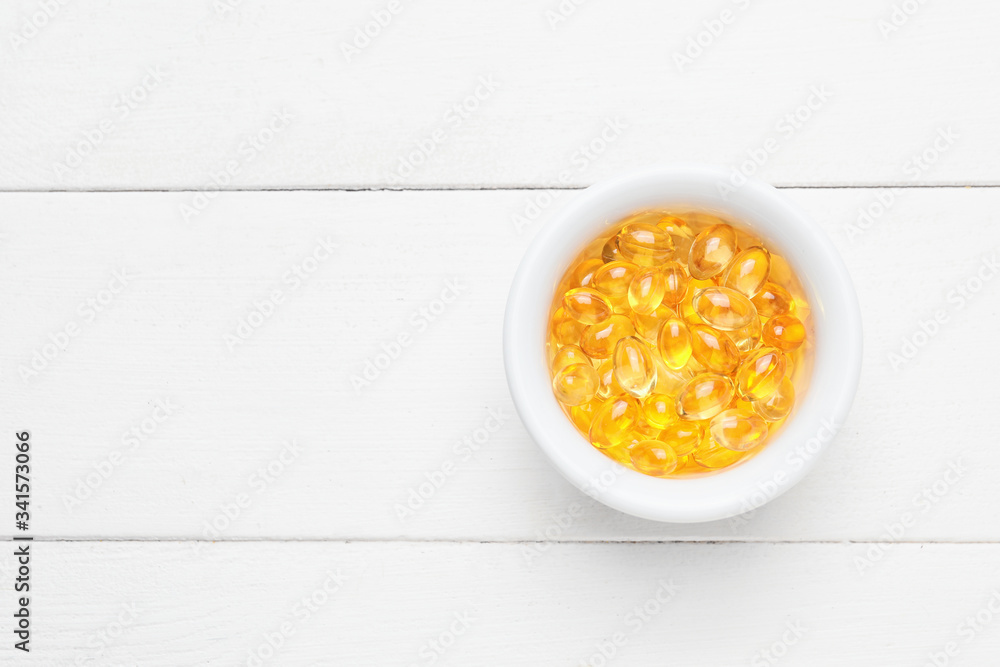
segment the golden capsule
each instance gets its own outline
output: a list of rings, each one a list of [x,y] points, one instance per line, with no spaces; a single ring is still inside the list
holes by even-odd
[[[655,428],[664,429],[676,421],[678,417],[675,408],[675,402],[673,397],[669,395],[656,393],[650,393],[642,402],[642,415],[645,422]]]
[[[691,246],[688,258],[688,269],[692,277],[698,279],[707,279],[723,272],[736,254],[737,242],[735,232],[731,226],[724,224],[719,224],[706,229],[697,236]]]
[[[644,315],[652,314],[662,303],[666,289],[666,283],[663,275],[657,268],[642,270],[636,273],[630,284],[627,297],[629,305],[634,312]]]
[[[573,318],[567,313],[564,308],[560,308],[553,314],[551,328],[552,335],[556,342],[563,345],[574,345],[579,343],[586,326]]]
[[[637,335],[652,343],[656,343],[661,324],[665,321],[677,315],[668,307],[661,305],[651,314],[646,315],[638,313],[633,310],[629,315],[634,325]]]
[[[560,347],[554,356],[551,363],[551,367],[553,371],[557,371],[569,365],[585,363],[592,365],[592,361],[578,345],[568,345]]]
[[[733,373],[739,365],[740,359],[740,353],[731,337],[725,332],[716,330],[708,326],[699,324],[688,326],[691,337],[692,356],[705,367],[710,370],[727,375]]]
[[[600,259],[593,258],[593,259],[584,260],[573,272],[573,284],[577,287],[590,287],[595,273],[605,263]]]
[[[720,469],[728,467],[738,462],[745,457],[744,453],[728,449],[717,443],[709,432],[691,455],[697,463],[706,468],[713,469]]]
[[[795,391],[793,383],[787,375],[782,379],[776,391],[764,398],[752,401],[752,409],[759,415],[767,421],[774,422],[782,420],[790,413],[795,401]]]
[[[553,389],[558,400],[566,406],[577,406],[588,402],[595,397],[600,383],[597,371],[590,363],[581,363],[568,365],[556,371],[553,380]]]
[[[599,449],[606,449],[623,443],[634,427],[639,417],[639,408],[635,399],[629,396],[615,396],[606,400],[596,412],[592,420],[589,434],[592,444]]]
[[[798,348],[804,341],[806,337],[806,329],[802,322],[797,318],[791,315],[779,315],[768,320],[763,327],[763,339],[766,344],[787,352]]]
[[[683,266],[677,262],[667,262],[659,268],[664,280],[664,291],[662,302],[667,305],[673,306],[681,302],[684,298],[687,292],[689,280],[688,276]]]
[[[626,393],[637,398],[644,398],[656,383],[656,371],[652,357],[646,344],[634,336],[627,336],[620,339],[617,343],[613,354],[614,376],[619,385]]]
[[[710,432],[716,443],[730,450],[741,452],[749,450],[763,443],[767,436],[768,428],[766,421],[753,412],[738,408],[725,410],[711,419]]]
[[[625,393],[618,384],[614,377],[614,365],[612,359],[607,359],[600,364],[597,369],[600,381],[600,385],[597,394],[599,398],[606,399],[611,396]]]
[[[730,333],[730,335],[740,352],[745,353],[757,347],[761,340],[762,332],[762,325],[760,319],[755,316],[748,325]]]
[[[612,314],[612,306],[609,300],[600,292],[594,289],[583,287],[569,290],[563,297],[562,305],[567,314],[583,324],[592,325],[606,321]]]
[[[695,234],[687,222],[677,216],[669,215],[661,216],[656,224],[661,229],[669,234],[674,244],[675,250],[674,256],[686,259],[690,250],[690,246],[695,238]]]
[[[589,402],[578,406],[571,406],[568,411],[571,419],[580,431],[584,433],[589,433],[590,426],[592,421],[595,404],[599,407],[598,399],[594,399]]]
[[[756,308],[760,317],[768,318],[773,317],[790,312],[793,303],[793,299],[791,295],[786,289],[774,282],[767,282],[761,289],[752,299],[752,302]]]
[[[685,323],[677,317],[673,317],[664,322],[659,331],[657,341],[657,348],[666,367],[676,370],[680,370],[686,366],[692,354],[691,336]]]
[[[736,384],[740,396],[750,401],[766,397],[776,391],[786,372],[787,361],[784,355],[778,349],[771,347],[764,347],[753,352],[744,360],[736,374]]]
[[[617,236],[617,246],[622,258],[641,266],[655,266],[667,260],[673,255],[674,249],[673,241],[670,235],[655,225],[641,222],[625,224]]]
[[[734,395],[733,383],[728,377],[712,373],[705,373],[696,376],[685,384],[681,389],[676,399],[675,406],[678,416],[682,419],[693,421],[708,419],[719,413],[727,407],[732,400]]]
[[[617,236],[613,236],[604,243],[601,254],[601,258],[604,263],[609,263],[621,260],[623,259],[617,245]]]
[[[666,444],[658,440],[645,440],[637,443],[629,449],[631,461],[637,471],[650,476],[661,477],[668,475],[676,469],[678,462],[677,454]]]
[[[770,255],[767,250],[759,246],[752,246],[739,253],[734,259],[726,273],[724,283],[726,287],[733,289],[747,297],[753,297],[762,289],[768,278],[770,269]]]
[[[732,331],[739,329],[749,324],[753,319],[757,318],[757,312],[750,299],[735,290],[725,287],[708,287],[695,293],[693,300],[693,307],[702,320],[717,329]]]
[[[621,312],[628,307],[628,293],[632,280],[639,269],[636,265],[625,261],[611,261],[598,269],[594,274],[592,286],[605,295],[615,308],[617,312]]]
[[[698,422],[686,421],[674,421],[661,431],[659,439],[669,445],[679,457],[687,455],[694,451],[702,441],[704,436],[704,429]]]
[[[585,328],[580,339],[580,346],[589,357],[599,359],[604,359],[611,356],[618,341],[627,336],[633,336],[635,332],[633,324],[628,317],[621,315],[612,315],[605,321],[599,324],[590,325]]]

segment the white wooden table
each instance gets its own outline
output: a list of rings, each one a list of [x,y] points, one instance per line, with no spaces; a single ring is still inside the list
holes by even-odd
[[[31,431],[31,653],[14,650],[14,544],[0,558],[0,665],[995,665],[1000,647],[1000,441],[997,434],[1000,226],[997,3],[983,0],[805,3],[790,0],[558,2],[184,0],[156,4],[106,0],[16,0],[0,8],[0,378],[2,535],[14,535],[14,433]],[[580,495],[549,466],[514,415],[502,370],[500,331],[508,283],[530,239],[577,189],[640,165],[690,160],[742,169],[782,187],[830,233],[853,273],[866,319],[865,366],[854,410],[829,454],[801,485],[751,516],[706,525],[664,526],[618,514]]]

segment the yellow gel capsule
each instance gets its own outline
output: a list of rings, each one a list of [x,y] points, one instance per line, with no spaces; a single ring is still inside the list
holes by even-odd
[[[587,434],[589,431],[595,407],[596,399],[579,406],[573,406],[569,408],[569,414],[571,419],[580,431]],[[601,404],[597,403],[598,407]]]
[[[759,246],[754,246],[742,251],[735,257],[726,274],[724,282],[726,287],[733,289],[747,297],[753,297],[762,289],[768,278],[770,269],[770,255],[767,250]]]
[[[737,242],[735,232],[731,226],[724,224],[719,224],[706,229],[697,236],[691,246],[688,258],[688,270],[693,278],[705,280],[723,272],[736,254]]]
[[[795,391],[793,383],[786,375],[781,381],[776,391],[767,397],[752,401],[751,405],[754,411],[767,421],[774,422],[782,420],[790,413],[795,401]]]
[[[600,381],[600,385],[597,394],[599,398],[604,399],[614,395],[618,395],[624,392],[615,380],[613,370],[614,367],[612,359],[607,359],[601,363],[597,369]]]
[[[647,345],[634,336],[627,336],[620,339],[617,343],[613,354],[614,374],[615,379],[624,391],[630,395],[639,398],[645,397],[656,383],[656,371],[653,360]]]
[[[733,398],[734,392],[733,383],[728,377],[712,373],[705,373],[696,376],[685,384],[681,389],[677,397],[675,405],[678,416],[682,419],[693,421],[708,419],[715,416],[727,407]]]
[[[763,327],[763,339],[766,344],[787,352],[798,348],[804,341],[806,337],[805,327],[799,319],[791,315],[779,315],[768,320]]]
[[[598,324],[607,320],[612,314],[612,306],[609,300],[600,292],[591,288],[576,288],[568,291],[564,296],[562,302],[563,309],[571,317],[582,323],[589,325]]]
[[[667,305],[673,306],[681,302],[686,295],[689,281],[688,275],[681,264],[677,262],[667,262],[659,268],[664,280],[664,292],[662,302]]]
[[[675,421],[663,429],[658,438],[669,445],[678,456],[685,456],[693,452],[703,440],[704,434],[703,428],[698,422],[684,421]]]
[[[579,343],[586,326],[573,318],[567,313],[564,308],[560,308],[553,314],[552,321],[552,335],[559,344],[566,345],[575,345]]]
[[[662,303],[666,289],[666,284],[663,274],[656,268],[642,270],[635,274],[630,284],[628,292],[628,303],[634,312],[644,315],[652,314]]]
[[[674,317],[664,322],[659,331],[657,342],[657,348],[666,366],[674,370],[679,370],[685,367],[692,354],[691,337],[684,322],[678,318]]]
[[[595,273],[605,263],[600,259],[593,258],[593,259],[584,260],[573,272],[573,282],[576,287],[590,287]]]
[[[605,359],[611,356],[619,340],[628,336],[633,336],[635,332],[634,326],[628,317],[621,315],[612,315],[605,321],[599,324],[590,325],[585,328],[580,339],[580,346],[589,357],[599,359]]]
[[[589,363],[580,363],[567,366],[557,371],[553,379],[553,388],[557,399],[566,406],[577,406],[588,402],[596,396],[600,382],[597,370]]]
[[[638,271],[638,267],[630,262],[620,261],[611,261],[598,269],[594,274],[593,286],[607,297],[618,312],[628,307],[628,292],[633,278]]]
[[[749,401],[767,397],[777,390],[780,383],[786,372],[787,361],[784,355],[778,349],[771,347],[764,347],[753,352],[744,360],[736,374],[736,383],[740,396]]]
[[[695,234],[687,222],[677,216],[667,215],[661,217],[656,224],[661,229],[670,235],[675,247],[675,256],[686,259],[690,250],[690,246],[695,238]]]
[[[624,225],[617,237],[617,246],[622,258],[641,266],[655,266],[667,260],[673,255],[674,245],[671,236],[666,232],[653,224],[638,222]]]
[[[762,334],[762,325],[759,318],[754,317],[749,324],[742,328],[730,333],[731,337],[736,345],[737,349],[742,353],[748,352],[756,347],[760,343]]]
[[[592,420],[589,434],[592,444],[599,449],[606,449],[623,443],[629,435],[636,423],[639,415],[639,407],[634,398],[627,396],[615,396],[606,400],[596,412]]]
[[[637,471],[650,476],[661,477],[668,475],[676,469],[678,462],[678,456],[668,445],[658,440],[646,440],[636,443],[629,451],[631,461]]]
[[[656,428],[664,429],[676,421],[677,417],[674,398],[665,394],[651,393],[642,401],[642,416],[646,423]]]
[[[739,329],[749,324],[753,319],[757,318],[757,312],[750,299],[735,290],[725,287],[708,287],[695,293],[693,300],[693,307],[702,320],[718,330],[731,331]]]
[[[557,371],[569,365],[585,363],[591,365],[593,364],[591,360],[578,345],[567,345],[560,348],[553,357],[551,364],[552,371]]]
[[[725,448],[715,441],[710,432],[709,432],[691,455],[696,462],[705,468],[714,469],[720,469],[728,467],[740,461],[746,455],[742,452],[739,452]]]
[[[790,293],[783,287],[773,282],[767,282],[761,289],[752,299],[752,302],[756,308],[760,317],[768,318],[783,314],[790,312],[793,303],[793,299]]]
[[[654,353],[653,358],[657,373],[657,380],[652,392],[675,396],[681,387],[697,373],[689,371],[689,367],[679,370],[671,369],[667,367],[658,353]]]
[[[617,236],[613,236],[606,241],[602,249],[601,258],[604,263],[609,263],[621,260],[623,259],[617,245]]]
[[[688,326],[691,337],[692,356],[706,368],[713,371],[727,375],[733,373],[739,365],[740,359],[740,353],[735,343],[727,333],[716,330],[708,326],[699,324]]]
[[[749,450],[763,443],[767,436],[768,428],[766,421],[758,415],[746,410],[737,408],[724,411],[712,418],[710,425],[710,432],[715,442],[727,449],[740,452]]]
[[[638,313],[633,310],[630,315],[632,321],[634,325],[637,335],[652,343],[656,342],[660,327],[663,322],[675,316],[674,312],[666,306],[661,305],[651,314],[646,315]]]

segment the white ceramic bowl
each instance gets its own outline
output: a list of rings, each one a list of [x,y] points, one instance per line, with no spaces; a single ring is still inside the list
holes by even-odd
[[[773,187],[754,180],[735,188],[728,172],[705,167],[680,165],[648,169],[589,187],[544,225],[524,257],[511,286],[505,317],[503,346],[507,379],[517,411],[530,434],[562,474],[577,487],[611,507],[639,517],[668,522],[687,523],[717,520],[755,509],[793,486],[811,469],[848,414],[857,387],[862,359],[862,326],[856,294],[844,264],[823,231]],[[698,209],[727,216],[754,229],[763,240],[787,259],[805,287],[814,319],[815,360],[809,386],[782,430],[757,455],[732,468],[708,475],[690,478],[652,478],[616,464],[592,446],[562,412],[552,392],[546,354],[546,331],[551,303],[562,275],[582,248],[623,217],[638,210],[653,207]]]

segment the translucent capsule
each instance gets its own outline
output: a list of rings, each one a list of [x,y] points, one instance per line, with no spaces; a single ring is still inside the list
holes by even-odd
[[[726,273],[724,283],[726,287],[733,289],[747,297],[753,297],[760,291],[768,279],[770,268],[770,255],[767,250],[759,246],[752,246],[739,253],[734,259]]]
[[[639,414],[639,408],[635,399],[628,396],[615,396],[606,400],[596,412],[592,420],[589,434],[591,442],[599,449],[605,449],[623,443],[629,435],[638,420]]]
[[[569,414],[571,419],[580,431],[588,434],[593,416],[593,412],[597,398],[587,403],[577,406],[573,406],[569,408]],[[601,404],[597,402],[597,407]]]
[[[609,263],[621,260],[623,259],[618,249],[616,236],[613,236],[606,241],[602,249],[601,258],[604,263]]]
[[[677,420],[677,415],[675,409],[675,402],[673,397],[665,394],[651,393],[642,401],[642,415],[645,422],[654,427],[661,429],[665,429]]]
[[[771,347],[764,347],[753,352],[744,360],[736,374],[736,383],[739,394],[744,398],[751,401],[766,397],[776,391],[786,372],[787,359],[778,349]]]
[[[667,260],[673,255],[674,249],[673,240],[669,234],[655,225],[641,222],[625,224],[617,236],[617,246],[622,258],[641,266],[655,266]]]
[[[637,335],[652,343],[656,342],[660,327],[663,322],[677,315],[667,306],[660,305],[652,314],[645,315],[632,311],[630,315],[634,325]]]
[[[627,297],[629,305],[634,312],[644,315],[652,314],[662,303],[666,289],[666,283],[663,275],[657,268],[642,270],[636,273],[630,284]]]
[[[666,232],[670,235],[675,247],[675,256],[686,259],[690,250],[690,246],[695,237],[695,234],[687,222],[676,216],[670,215],[666,215],[661,217],[657,223],[658,227]]]
[[[551,325],[551,330],[553,338],[560,344],[565,345],[574,345],[579,343],[586,326],[573,318],[567,313],[564,308],[559,308],[553,315]]]
[[[645,440],[637,443],[629,449],[631,461],[637,471],[650,476],[661,477],[668,475],[676,469],[678,462],[678,456],[668,445],[658,440]]]
[[[727,407],[734,397],[734,390],[732,381],[726,376],[710,373],[705,373],[696,376],[684,385],[677,396],[675,406],[678,416],[682,419],[693,421],[708,419],[719,413]]]
[[[698,279],[707,279],[723,272],[736,254],[737,241],[735,232],[731,226],[724,224],[719,224],[706,229],[697,236],[691,246],[688,257],[688,269],[692,277]]]
[[[753,319],[757,318],[757,312],[750,299],[735,290],[725,287],[709,287],[695,292],[693,300],[693,307],[702,320],[717,329],[732,331],[739,329],[749,324]]]
[[[705,468],[714,469],[718,469],[725,468],[734,464],[741,460],[746,455],[742,452],[739,452],[725,448],[715,441],[709,432],[691,455],[696,462]]]
[[[644,398],[656,383],[656,371],[653,360],[648,347],[644,342],[634,336],[627,336],[620,339],[617,343],[613,354],[614,376],[619,385],[626,393],[637,398]]]
[[[582,261],[573,272],[573,284],[578,287],[590,287],[595,273],[605,263],[600,259],[595,258]]]
[[[628,293],[632,280],[639,269],[635,264],[623,261],[611,261],[598,269],[594,274],[593,286],[607,297],[618,313],[622,311],[628,307]]]
[[[582,364],[580,363],[592,364],[590,359],[578,345],[567,345],[559,348],[554,356],[551,363],[551,368],[556,371],[573,364]]]
[[[600,381],[600,385],[597,394],[599,398],[604,399],[614,395],[624,394],[624,392],[615,380],[613,370],[614,367],[612,359],[607,359],[601,363],[597,369]]]
[[[730,333],[730,335],[740,352],[745,353],[753,349],[760,343],[762,334],[762,325],[759,318],[754,317],[749,324],[742,328]]]
[[[694,451],[702,441],[704,436],[704,429],[698,422],[686,421],[674,421],[661,431],[659,439],[669,445],[678,456],[685,456]]]
[[[663,361],[668,368],[679,370],[685,367],[692,354],[691,336],[685,323],[676,316],[665,321],[660,328],[657,340],[657,348]]]
[[[591,288],[576,288],[569,291],[563,296],[562,305],[567,314],[582,323],[587,325],[598,324],[607,320],[613,313],[611,302],[600,292]]]
[[[740,359],[740,353],[735,343],[728,334],[705,325],[689,325],[688,329],[691,335],[692,356],[705,367],[710,370],[727,375],[733,373],[739,365]]]
[[[566,366],[555,372],[553,380],[553,387],[557,400],[568,406],[577,406],[588,402],[596,396],[600,383],[597,370],[590,363],[580,363]]]
[[[749,450],[763,443],[767,436],[768,428],[766,421],[756,414],[752,412],[738,408],[725,410],[711,419],[710,432],[715,442],[727,449],[740,452]]]
[[[756,308],[760,317],[768,318],[787,313],[791,310],[793,302],[791,294],[784,288],[773,282],[767,282],[761,289],[752,299],[752,302]]]
[[[687,273],[681,264],[677,262],[668,262],[660,267],[660,271],[663,277],[664,283],[664,293],[662,298],[662,302],[667,305],[672,306],[676,305],[684,298],[687,291],[689,280]]]
[[[752,401],[752,409],[765,420],[775,422],[784,419],[790,413],[795,401],[795,390],[791,379],[785,375],[775,392],[764,398]]]
[[[763,339],[766,344],[787,352],[796,349],[806,340],[806,328],[799,319],[791,315],[779,315],[768,320],[763,327]]]
[[[580,346],[589,357],[599,359],[605,359],[611,356],[619,340],[625,337],[634,335],[635,329],[630,319],[622,315],[612,315],[605,322],[588,326],[584,329],[580,339]]]

